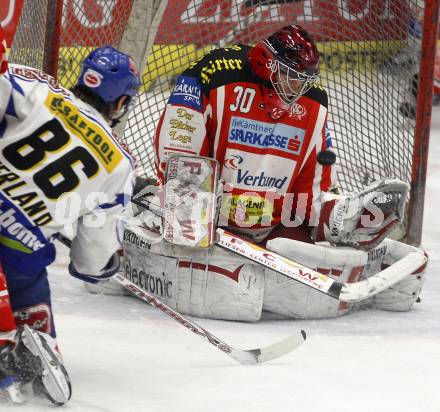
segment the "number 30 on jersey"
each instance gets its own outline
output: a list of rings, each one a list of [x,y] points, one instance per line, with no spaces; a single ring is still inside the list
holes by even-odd
[[[250,110],[254,99],[257,92],[252,88],[244,88],[241,86],[235,86],[234,91],[236,98],[235,102],[230,104],[229,108],[232,113],[238,111],[242,113],[248,113]]]

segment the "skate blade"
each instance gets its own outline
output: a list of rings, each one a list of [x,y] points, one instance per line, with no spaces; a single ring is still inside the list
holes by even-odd
[[[66,370],[46,340],[35,331],[31,329],[28,325],[24,325],[24,329],[23,342],[33,355],[41,359],[42,366],[43,370],[41,380],[45,393],[52,403],[58,405],[62,405],[70,399],[71,395],[71,383]]]

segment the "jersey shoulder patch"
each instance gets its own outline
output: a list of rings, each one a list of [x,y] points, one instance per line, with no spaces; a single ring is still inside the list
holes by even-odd
[[[241,45],[237,44],[226,48],[214,49],[208,53],[198,61],[192,64],[182,75],[185,76],[197,78],[204,94],[208,94],[209,90],[234,82],[249,81],[250,74],[249,65],[247,54],[251,47],[246,45]]]
[[[326,108],[328,108],[328,97],[327,93],[323,87],[317,84],[316,84],[311,87],[311,89],[304,95],[308,98],[318,102],[320,104]]]
[[[61,84],[53,77],[38,69],[33,68],[21,65],[11,64],[10,67],[10,73],[13,78],[17,78],[26,82],[34,82],[45,83],[53,91],[61,93],[68,94],[69,92],[68,90],[61,86]]]

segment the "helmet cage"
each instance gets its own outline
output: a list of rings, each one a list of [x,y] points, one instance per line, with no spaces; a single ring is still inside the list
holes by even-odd
[[[302,95],[306,93],[314,84],[319,79],[319,74],[308,74],[298,71],[277,59],[271,59],[267,61],[266,67],[271,70],[270,77],[271,83],[279,98],[286,104],[290,106]],[[293,88],[293,81],[298,86]]]

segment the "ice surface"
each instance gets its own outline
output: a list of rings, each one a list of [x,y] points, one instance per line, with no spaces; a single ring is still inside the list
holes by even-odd
[[[434,108],[424,225],[423,244],[430,256],[427,280],[422,293],[422,300],[411,313],[390,313],[379,311],[362,311],[338,319],[317,321],[266,320],[253,324],[197,319],[199,323],[233,346],[251,348],[271,343],[298,329],[306,329],[309,338],[303,346],[291,354],[263,365],[242,366],[158,311],[133,298],[89,295],[80,282],[68,276],[64,266],[68,258],[67,250],[60,245],[58,261],[50,269],[54,307],[60,346],[73,383],[72,401],[64,408],[70,412],[144,412],[228,411],[369,412],[439,412],[440,408],[440,229],[438,210],[440,202],[440,108]],[[55,411],[44,399],[37,399],[28,404],[17,406],[0,399],[0,411]]]

